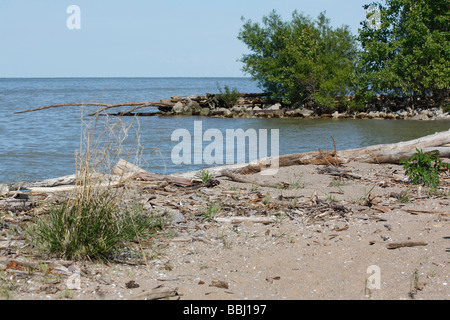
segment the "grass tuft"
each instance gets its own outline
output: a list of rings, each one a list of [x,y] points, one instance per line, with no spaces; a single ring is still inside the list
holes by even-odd
[[[106,121],[103,132],[96,133],[98,117],[94,124],[90,123],[83,127],[80,145],[80,150],[76,158],[76,173],[77,177],[73,194],[58,203],[50,204],[47,214],[40,216],[35,225],[31,226],[27,231],[29,241],[36,247],[50,255],[72,260],[106,260],[119,250],[127,242],[139,242],[143,239],[148,238],[163,226],[162,219],[146,212],[142,206],[129,204],[125,199],[136,193],[132,186],[126,180],[112,181],[111,170],[112,166],[123,154],[123,143],[129,135],[134,121],[127,127],[119,120],[111,124]],[[138,132],[137,131],[127,155],[128,160],[135,149],[138,157],[140,150],[136,144]]]

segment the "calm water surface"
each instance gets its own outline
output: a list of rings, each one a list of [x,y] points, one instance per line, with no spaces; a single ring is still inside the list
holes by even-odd
[[[98,102],[113,103],[129,101],[141,101],[165,99],[176,95],[218,93],[217,85],[222,86],[227,85],[242,92],[260,92],[255,83],[246,78],[81,78],[36,79],[0,79],[0,182],[11,182],[21,180],[38,180],[72,174],[75,169],[75,152],[80,149],[81,118],[85,124],[93,117],[86,117],[87,113],[95,111],[97,107],[85,107],[82,112],[81,107],[63,107],[22,114],[13,114],[17,111],[51,104],[75,102]],[[139,142],[142,147],[141,163],[149,172],[168,173],[188,171],[207,167],[207,165],[174,165],[171,159],[171,151],[179,143],[170,139],[174,129],[186,129],[193,134],[194,121],[202,121],[203,132],[210,128],[217,128],[225,135],[226,129],[269,129],[278,129],[280,136],[280,154],[286,154],[333,148],[331,136],[333,136],[339,150],[362,147],[375,144],[399,142],[450,129],[450,121],[430,121],[357,120],[349,119],[342,120],[322,119],[318,120],[298,119],[229,119],[194,117],[140,117],[133,127],[139,132]],[[133,141],[135,131],[131,130],[130,136],[124,143],[125,151]],[[124,124],[129,124],[132,118],[122,118]],[[104,118],[99,119],[99,130],[103,127]],[[144,111],[155,111],[157,108],[148,108]],[[207,146],[210,142],[203,142],[203,147]]]

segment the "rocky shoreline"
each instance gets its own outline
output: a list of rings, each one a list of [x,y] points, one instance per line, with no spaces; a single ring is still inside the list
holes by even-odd
[[[292,108],[292,106],[284,106],[280,103],[270,103],[266,101],[264,94],[250,93],[242,93],[235,103],[229,105],[218,94],[179,96],[175,96],[160,102],[167,103],[167,106],[158,106],[159,111],[157,115],[170,116],[174,116],[181,115],[188,116],[192,115],[203,116],[229,118],[306,118],[315,119],[320,118],[343,119],[380,119],[403,120],[450,120],[450,111],[444,111],[441,107],[426,108],[420,105],[416,108],[412,108],[408,105],[408,101],[392,101],[381,98],[376,102],[366,106],[366,110],[362,111],[330,111],[326,112],[310,106],[299,106],[299,108]]]

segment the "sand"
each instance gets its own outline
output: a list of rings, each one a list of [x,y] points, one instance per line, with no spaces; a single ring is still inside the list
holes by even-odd
[[[443,179],[439,194],[430,195],[405,181],[403,167],[396,165],[379,165],[351,163],[344,167],[362,179],[344,179],[317,172],[319,167],[311,165],[284,167],[273,177],[262,177],[258,174],[253,175],[254,179],[290,183],[287,189],[260,187],[256,185],[233,182],[225,177],[218,177],[219,185],[211,188],[202,188],[183,194],[179,190],[176,197],[158,195],[157,200],[174,203],[178,209],[177,214],[164,231],[151,241],[141,245],[148,259],[139,265],[132,258],[128,263],[70,262],[72,274],[81,281],[69,290],[68,276],[42,275],[37,271],[30,275],[5,271],[7,261],[29,258],[11,250],[2,252],[3,263],[0,268],[4,288],[2,298],[23,299],[121,299],[145,299],[150,293],[165,292],[169,300],[333,300],[348,299],[355,300],[450,299],[449,265],[450,261],[450,218],[448,180]],[[212,203],[220,204],[221,211],[210,220],[202,219],[206,207]],[[401,242],[421,245],[388,249],[388,245]],[[238,223],[226,222],[231,217],[259,218]],[[155,205],[151,202],[146,206],[151,210]],[[265,224],[257,220],[264,218]],[[142,193],[142,199],[149,195]]]

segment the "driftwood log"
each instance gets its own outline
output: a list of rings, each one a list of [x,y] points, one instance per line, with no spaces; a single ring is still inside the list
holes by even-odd
[[[280,188],[285,188],[289,186],[289,184],[281,182],[279,183],[268,183],[254,179],[249,178],[239,174],[234,173],[228,170],[221,171],[221,175],[229,178],[236,182],[243,183],[248,183],[261,186],[263,187]]]
[[[284,155],[277,158],[266,158],[239,168],[239,172],[254,172],[259,171],[257,167],[262,170],[269,167],[274,164],[279,167],[298,165],[328,165],[337,161],[341,165],[352,161],[377,164],[382,163],[390,163],[397,164],[403,159],[411,157],[416,151],[416,147],[424,152],[438,150],[441,157],[450,158],[450,130],[447,131],[440,132],[420,138],[408,141],[390,144],[384,144],[355,149],[340,151],[328,150],[323,152],[322,150],[296,154]]]
[[[337,159],[339,164],[344,164],[352,161],[368,163],[398,163],[402,159],[410,157],[416,152],[416,148],[421,149],[425,152],[439,150],[441,157],[450,158],[450,130],[404,142],[371,146],[363,148],[340,151],[317,151],[281,156],[277,158],[268,158],[260,160],[255,163],[211,168],[211,172],[218,176],[226,176],[237,182],[258,184],[262,186],[279,187],[288,186],[255,180],[245,177],[245,174],[256,173],[268,168],[275,162],[279,167],[310,164],[315,165],[328,165]],[[136,183],[170,184],[188,187],[198,184],[195,177],[199,172],[190,172],[182,174],[165,175],[150,173],[121,159],[110,174],[105,176],[105,181],[101,185],[107,187],[119,186],[124,180],[133,179]],[[74,175],[61,178],[48,180],[44,183],[28,187],[32,193],[43,193],[69,191],[77,187],[73,182]],[[339,168],[339,174],[346,173]]]
[[[169,184],[185,187],[193,186],[197,184],[198,180],[168,175],[151,173],[122,159],[120,159],[109,174],[99,174],[93,173],[90,178],[93,178],[92,183],[99,187],[109,188],[110,187],[117,187],[129,182],[132,181],[133,184],[157,187],[165,186]],[[76,174],[59,178],[44,180],[44,181],[27,184],[26,187],[32,194],[44,194],[60,192],[67,192],[79,188],[83,188],[82,184],[76,184]]]

